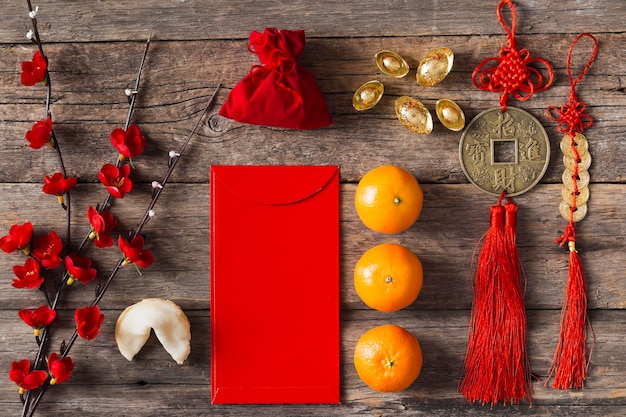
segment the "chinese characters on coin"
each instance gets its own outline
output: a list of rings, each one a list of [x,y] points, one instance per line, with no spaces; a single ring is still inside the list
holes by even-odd
[[[508,196],[518,195],[527,191],[539,182],[546,170],[550,160],[550,146],[549,139],[544,129],[535,117],[521,109],[510,107],[504,112],[497,106],[479,114],[471,121],[462,135],[459,147],[459,155],[462,168],[469,181],[489,194],[498,195],[505,191]]]

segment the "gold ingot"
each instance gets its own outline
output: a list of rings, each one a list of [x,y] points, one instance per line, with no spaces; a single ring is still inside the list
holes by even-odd
[[[588,153],[588,141],[584,135],[580,133],[576,133],[574,140],[574,149],[575,147],[579,157],[581,157]],[[560,144],[560,148],[562,152],[565,156],[573,158],[575,156],[574,151],[572,145],[571,135],[565,134]]]
[[[384,50],[377,53],[375,57],[376,63],[379,69],[385,74],[394,77],[399,78],[403,77],[407,75],[409,71],[409,66],[405,60],[401,56],[394,52],[386,50]]]
[[[408,129],[414,133],[421,134],[428,134],[432,132],[433,126],[433,120],[431,114],[421,102],[408,96],[400,96],[395,103],[395,108],[396,114],[401,123]]]
[[[586,152],[578,158],[578,168],[579,172],[588,170],[591,164],[591,154],[588,152]],[[566,169],[574,170],[575,165],[575,161],[574,157],[570,157],[563,155],[563,162]]]
[[[443,81],[452,69],[454,58],[454,54],[452,50],[448,48],[438,48],[428,53],[421,61],[418,67],[416,78],[418,84],[422,86],[433,86]]]
[[[358,88],[354,95],[352,100],[353,106],[357,111],[367,110],[375,106],[380,100],[384,92],[384,88],[383,84],[376,80],[372,80],[365,83]]]
[[[435,110],[438,118],[443,125],[450,130],[455,131],[459,131],[463,129],[465,125],[465,117],[462,110],[454,101],[447,99],[441,99],[436,102]]]
[[[587,203],[576,207],[572,214],[571,207],[565,201],[561,201],[559,208],[560,213],[563,219],[570,222],[570,215],[571,213],[573,222],[578,222],[582,220],[586,216],[588,208],[587,207]]]
[[[567,169],[562,173],[562,181],[565,187],[574,192],[574,181],[575,179],[576,185],[579,190],[588,186],[590,181],[590,176],[588,171],[579,171],[577,176],[578,177],[574,178],[574,171]]]
[[[576,208],[580,206],[587,203],[590,195],[588,187],[584,187],[579,189],[575,201]],[[562,188],[562,197],[563,201],[567,203],[571,207],[574,203],[574,191],[568,189],[564,185]]]

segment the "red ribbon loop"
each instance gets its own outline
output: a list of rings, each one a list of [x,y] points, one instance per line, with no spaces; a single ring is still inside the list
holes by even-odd
[[[552,106],[548,107],[546,111],[547,117],[551,120],[558,123],[558,128],[560,132],[565,133],[573,137],[577,133],[582,133],[587,128],[592,126],[593,121],[590,115],[584,112],[586,108],[586,104],[578,100],[575,89],[577,84],[586,74],[593,62],[596,56],[598,48],[598,43],[595,37],[588,33],[580,33],[571,44],[567,59],[567,66],[568,76],[571,87],[569,102],[559,108]],[[593,42],[593,49],[589,60],[577,78],[573,80],[571,70],[571,59],[574,48],[578,41],[584,37],[589,37]]]
[[[516,11],[514,6],[510,0],[504,0],[499,3],[497,8],[497,12],[498,20],[505,30],[508,36],[509,40],[515,42],[515,35],[517,19],[516,18]],[[502,14],[502,9],[506,4],[510,7],[512,15],[512,21],[510,29],[504,21]]]
[[[568,75],[572,89],[572,93],[574,92],[576,84],[584,77],[595,59],[598,49],[598,43],[596,38],[592,34],[588,33],[581,33],[572,43],[569,50],[567,60],[567,65]],[[581,72],[579,76],[574,80],[572,80],[571,67],[571,57],[575,46],[582,37],[588,37],[592,40],[593,44],[593,48],[592,53],[588,62]]]
[[[508,100],[511,95],[518,100],[522,101],[527,100],[535,93],[547,89],[553,82],[554,76],[551,64],[543,58],[531,58],[530,53],[527,49],[519,50],[515,39],[516,23],[516,10],[511,0],[502,0],[499,4],[497,10],[498,20],[505,30],[508,38],[508,45],[500,50],[499,57],[491,57],[484,60],[475,68],[472,77],[473,85],[482,90],[501,93],[500,101],[502,112],[506,110]],[[505,24],[501,11],[506,4],[511,8],[512,16],[511,28]],[[545,80],[540,71],[530,65],[537,62],[545,66],[548,70],[549,78]]]

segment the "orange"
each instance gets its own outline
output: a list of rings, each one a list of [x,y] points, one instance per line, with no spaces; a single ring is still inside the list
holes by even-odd
[[[369,228],[375,231],[389,234],[398,233],[410,227],[418,218],[423,204],[423,195],[420,185],[413,175],[402,168],[391,165],[384,165],[371,170],[363,176],[357,187],[355,201],[357,213],[364,224]]]
[[[393,324],[388,324],[373,328],[365,333],[357,342],[354,355],[354,365],[361,380],[373,389],[382,392],[396,392],[408,388],[417,378],[421,372],[423,360],[421,348],[416,338],[404,328]]]
[[[374,309],[385,312],[393,312],[406,307],[415,301],[422,287],[423,281],[423,270],[421,262],[413,252],[401,245],[390,243],[383,243],[372,248],[365,252],[356,264],[354,271],[354,284],[356,292],[366,305]]]

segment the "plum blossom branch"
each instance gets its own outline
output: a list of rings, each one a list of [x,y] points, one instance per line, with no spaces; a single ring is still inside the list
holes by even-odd
[[[90,258],[80,254],[90,239],[98,249],[112,246],[114,242],[110,235],[118,222],[108,210],[112,198],[121,198],[133,188],[129,175],[132,167],[132,158],[141,154],[146,142],[138,126],[132,124],[141,77],[151,38],[147,39],[134,87],[126,90],[129,108],[123,129],[115,128],[109,137],[118,154],[115,164],[105,164],[97,175],[107,191],[104,203],[88,210],[87,215],[91,228],[75,251],[70,250],[70,232],[71,216],[70,189],[77,184],[76,178],[68,178],[50,110],[52,91],[48,63],[37,25],[38,8],[32,8],[31,1],[27,1],[32,27],[27,36],[38,47],[31,60],[22,63],[22,84],[30,87],[40,83],[46,86],[45,119],[36,122],[25,136],[31,148],[38,149],[47,144],[54,150],[58,158],[61,172],[45,177],[42,192],[55,195],[66,213],[66,237],[65,245],[54,230],[34,240],[31,222],[12,226],[8,235],[0,237],[0,249],[8,253],[20,250],[29,257],[25,264],[15,266],[13,286],[17,288],[41,289],[47,304],[35,309],[21,309],[19,317],[33,329],[38,348],[33,364],[27,359],[13,362],[8,376],[19,386],[23,417],[32,417],[45,393],[54,385],[65,382],[71,374],[75,364],[68,355],[78,338],[91,340],[99,334],[104,317],[98,306],[113,279],[123,267],[132,264],[141,275],[140,268],[146,268],[153,263],[153,252],[144,248],[144,237],[140,234],[145,225],[155,216],[155,206],[173,171],[214,101],[222,84],[218,84],[192,130],[178,151],[170,151],[166,173],[160,182],[154,180],[151,199],[139,223],[128,234],[128,241],[119,235],[118,245],[123,255],[104,282],[96,286],[95,296],[91,304],[75,310],[75,330],[67,343],[64,339],[59,350],[46,357],[56,310],[64,290],[76,281],[86,285],[98,276]],[[65,269],[55,281],[56,285],[53,299],[47,287],[44,271],[51,271],[60,266]]]
[[[27,0],[28,14],[32,24],[32,29],[28,32],[27,37],[33,41],[37,47],[39,55],[43,65],[45,65],[43,79],[41,81],[46,87],[45,114],[45,119],[51,119],[50,105],[51,107],[52,86],[50,74],[48,70],[48,59],[44,51],[38,28],[37,15],[39,7],[33,8],[31,0]],[[61,174],[67,178],[67,173],[62,154],[54,129],[50,128],[50,135],[51,145],[56,152]],[[67,222],[66,235],[66,242],[71,242],[71,230],[69,226],[71,218],[71,194],[69,189],[65,193],[65,200],[58,199],[66,211]]]
[[[33,415],[40,401],[53,382],[60,383],[65,379],[51,378],[43,383],[34,399],[30,389],[25,396],[21,395],[23,405],[23,417],[29,417]],[[129,101],[129,108],[125,124],[125,130],[129,126],[133,116],[141,77],[150,42],[149,37],[145,48],[135,82],[135,87],[132,93],[132,97]],[[49,341],[49,336],[52,329],[52,323],[48,323],[41,333],[41,337],[37,336],[38,349],[34,363],[34,369],[41,369]],[[70,269],[66,267],[56,289],[54,300],[50,300],[48,292],[44,290],[48,305],[55,311],[63,291],[73,278],[70,273]],[[65,361],[72,361],[67,355],[79,335],[78,329],[76,329],[68,344],[64,342],[61,349],[60,360]],[[40,54],[43,50],[38,31],[36,27],[36,21],[33,17],[36,13],[28,1],[30,14],[33,24],[34,41],[38,44]],[[69,202],[69,190],[60,193],[65,194],[67,203],[64,207],[67,215],[67,242],[69,246],[69,233],[71,221],[71,212]],[[57,152],[63,174],[65,178],[65,169],[57,140],[51,128],[51,135],[52,146]],[[76,250],[76,258],[72,258],[71,254],[66,257],[66,265],[68,260],[79,259],[78,255],[89,240],[89,232]],[[51,84],[49,75],[46,70],[46,84],[48,88],[46,106],[49,107],[50,88]],[[110,204],[111,194],[108,193],[104,204],[105,208]],[[101,299],[105,292],[98,290]],[[50,359],[48,359],[48,367],[50,367]],[[118,165],[122,162],[118,159]]]
[[[26,36],[38,47],[31,60],[22,63],[22,85],[33,86],[40,83],[46,87],[45,118],[36,122],[26,136],[31,148],[37,149],[47,144],[56,152],[61,172],[45,177],[42,191],[47,194],[55,195],[66,213],[66,227],[65,244],[53,230],[47,235],[38,237],[31,252],[32,226],[29,222],[21,226],[15,224],[7,236],[0,237],[0,246],[7,254],[21,249],[29,258],[25,265],[13,267],[17,278],[12,281],[15,288],[41,289],[46,299],[46,304],[34,310],[24,309],[20,311],[20,319],[33,328],[38,349],[33,363],[25,359],[12,364],[9,376],[20,388],[20,399],[23,404],[22,417],[32,417],[44,395],[51,386],[64,382],[70,377],[75,364],[68,355],[78,336],[89,341],[97,336],[104,318],[97,306],[118,271],[127,264],[133,264],[138,269],[148,267],[153,261],[152,252],[143,248],[143,238],[139,233],[148,220],[154,216],[154,207],[160,193],[154,193],[144,216],[137,227],[130,232],[128,242],[120,236],[118,243],[123,255],[104,284],[96,286],[96,295],[91,305],[75,310],[76,327],[69,342],[62,341],[59,353],[53,352],[46,358],[52,327],[63,290],[77,280],[86,285],[96,277],[97,271],[91,267],[91,259],[79,255],[88,241],[92,239],[97,247],[107,247],[113,245],[113,239],[109,236],[117,222],[106,209],[110,206],[112,197],[121,198],[132,189],[132,182],[129,177],[133,157],[142,153],[146,141],[139,128],[131,123],[134,113],[142,73],[152,36],[148,38],[133,88],[126,91],[129,107],[123,129],[114,129],[109,138],[119,154],[115,164],[106,164],[99,173],[99,178],[107,190],[107,196],[102,205],[87,212],[91,228],[75,252],[70,251],[71,212],[70,189],[76,185],[77,179],[67,177],[67,172],[55,131],[51,110],[52,84],[46,56],[37,23],[38,7],[33,8],[31,1],[27,0],[28,14],[32,27]],[[219,85],[180,152],[170,158],[167,173],[162,183],[166,183],[175,165],[212,103],[218,90]],[[65,266],[62,276],[57,279],[55,295],[51,300],[42,268],[51,270],[61,265]],[[123,163],[124,159],[128,159],[129,164]]]
[[[161,193],[173,172],[178,161],[184,152],[191,140],[205,115],[211,107],[221,87],[221,83],[216,87],[207,104],[200,115],[195,125],[182,145],[179,151],[172,157],[170,151],[170,161],[167,172],[161,182],[157,183],[153,182],[153,191],[151,200],[148,205],[143,216],[139,223],[129,235],[129,242],[135,241],[139,237],[142,230],[149,220],[154,217],[155,213],[154,209]],[[128,259],[122,258],[118,262],[115,268],[105,283],[99,290],[97,295],[92,304],[93,307],[98,304],[117,272],[124,266]]]

